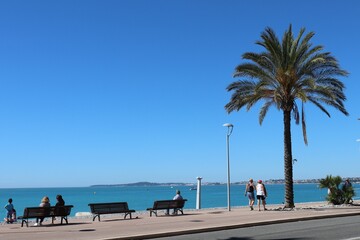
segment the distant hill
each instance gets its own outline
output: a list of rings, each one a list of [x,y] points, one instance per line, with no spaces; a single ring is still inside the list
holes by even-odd
[[[117,184],[111,184],[93,185],[89,186],[92,187],[118,187],[137,186],[141,187],[156,186],[192,186],[195,184],[189,183],[162,183],[144,182],[137,182],[135,183]]]
[[[137,183],[116,184],[110,184],[92,185],[89,187],[128,187],[137,186],[141,187],[158,186],[193,186],[197,184],[195,183],[163,183],[143,182],[135,182]],[[293,180],[294,184],[315,183],[319,183],[320,179],[306,179],[302,180]],[[283,184],[285,183],[284,179],[270,179],[263,182],[266,184]],[[202,182],[202,185],[207,186],[212,185],[210,186],[217,185],[223,185],[227,183],[213,182]],[[350,177],[350,182],[355,183],[360,183],[360,177]],[[241,181],[239,182],[233,182],[230,184],[235,185],[242,185],[247,183],[247,181]],[[344,181],[347,178],[343,178]]]

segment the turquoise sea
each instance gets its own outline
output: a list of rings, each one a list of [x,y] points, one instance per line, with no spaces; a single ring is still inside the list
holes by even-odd
[[[143,211],[152,206],[154,200],[168,199],[172,199],[177,189],[181,191],[182,196],[188,200],[185,207],[187,209],[196,209],[196,190],[190,190],[191,186],[162,186],[140,187],[133,186],[129,187],[85,187],[63,188],[27,188],[5,189],[0,189],[0,202],[4,207],[9,197],[13,198],[13,203],[19,215],[22,215],[24,208],[38,206],[43,196],[48,196],[52,205],[56,203],[55,198],[57,194],[61,194],[68,205],[75,205],[71,215],[74,216],[76,212],[89,212],[88,203],[125,201],[129,203],[129,208],[139,211]],[[215,186],[202,186],[201,208],[214,208],[227,206],[227,185],[217,185]],[[294,193],[295,203],[325,201],[327,190],[318,188],[318,184],[294,184]],[[266,185],[268,193],[267,203],[271,204],[281,204],[284,200],[284,184]],[[231,185],[231,207],[247,206],[248,201],[244,194],[245,185]],[[359,200],[360,192],[360,184],[353,184],[357,197],[354,198]],[[1,208],[0,213],[5,217],[5,209]]]

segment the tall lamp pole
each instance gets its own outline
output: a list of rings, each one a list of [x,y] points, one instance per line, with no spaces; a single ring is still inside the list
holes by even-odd
[[[358,142],[360,142],[360,139],[355,140]],[[360,120],[360,118],[356,119],[359,120]]]
[[[227,154],[227,197],[228,211],[231,211],[230,198],[230,163],[229,146],[229,138],[233,130],[233,125],[229,123],[224,123],[223,126],[228,128],[227,134],[226,136]]]
[[[196,202],[196,209],[201,209],[201,183],[202,177],[197,177],[197,193],[196,197],[197,195]]]

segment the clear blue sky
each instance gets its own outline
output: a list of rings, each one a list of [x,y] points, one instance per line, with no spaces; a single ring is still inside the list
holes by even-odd
[[[249,179],[283,179],[283,130],[282,113],[275,109],[270,110],[261,127],[258,122],[259,105],[248,112],[244,110],[228,115],[223,108],[231,96],[224,88],[235,80],[232,76],[235,66],[241,62],[243,52],[261,50],[255,43],[266,26],[270,26],[281,36],[290,23],[296,35],[301,27],[316,33],[312,41],[313,45],[322,45],[338,59],[342,67],[351,74],[343,80],[346,86],[348,118],[329,106],[330,118],[310,104],[305,105],[309,145],[304,145],[300,126],[292,125],[293,155],[298,161],[294,167],[294,179],[321,178],[329,174],[352,177],[360,176],[360,143],[355,140],[360,138],[360,93],[360,69],[359,65],[360,41],[360,2],[356,0],[342,1],[316,0],[295,1],[281,0],[277,1],[165,0],[123,0],[119,1],[69,0],[58,1],[38,0],[1,0],[0,5],[0,159],[1,165],[0,188],[19,187],[37,187],[86,186],[94,184],[111,184],[143,181],[158,182],[196,182],[196,176],[202,176],[205,182],[226,182],[226,129],[221,125],[226,122],[234,123],[234,130],[230,140],[231,168],[231,182]]]

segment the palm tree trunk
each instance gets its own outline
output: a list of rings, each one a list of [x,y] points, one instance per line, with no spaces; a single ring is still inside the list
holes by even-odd
[[[293,208],[294,206],[293,182],[293,163],[292,156],[291,135],[291,111],[284,110],[283,112],[284,130],[284,163],[285,185],[285,208]]]

